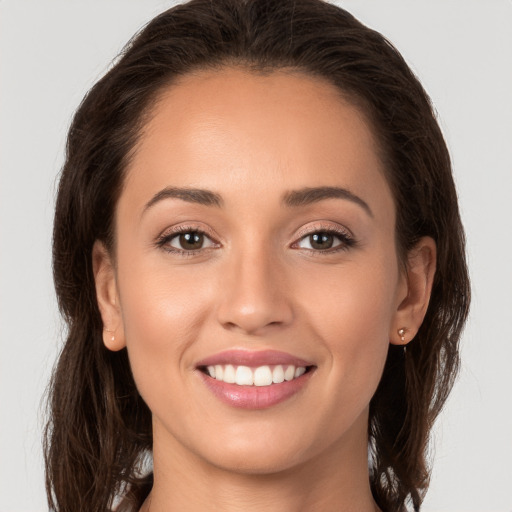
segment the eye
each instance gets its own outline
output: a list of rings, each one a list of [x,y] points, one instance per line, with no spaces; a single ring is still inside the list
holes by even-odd
[[[181,233],[172,237],[169,242],[170,246],[175,248],[188,251],[201,249],[206,247],[210,247],[214,246],[213,242],[203,233],[198,231],[191,231],[187,232]]]
[[[326,250],[340,245],[342,243],[337,236],[332,233],[328,232],[318,232],[310,234],[304,237],[299,241],[298,246],[302,248],[318,250]]]
[[[298,242],[296,242],[295,247],[317,252],[334,252],[338,250],[345,250],[355,245],[355,241],[351,236],[346,233],[333,230],[322,229],[310,233],[300,238]]]
[[[157,245],[170,252],[186,254],[184,253],[191,253],[205,249],[216,247],[218,246],[211,238],[202,231],[197,229],[181,228],[170,233],[165,233],[157,240]]]

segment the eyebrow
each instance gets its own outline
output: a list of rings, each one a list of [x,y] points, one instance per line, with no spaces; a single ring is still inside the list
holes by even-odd
[[[283,202],[286,206],[293,207],[307,206],[328,199],[341,199],[348,200],[362,207],[370,217],[373,217],[373,213],[367,203],[362,199],[345,188],[325,186],[323,187],[310,187],[286,192],[283,196]],[[224,203],[222,197],[218,194],[209,190],[194,188],[167,187],[154,195],[146,204],[143,210],[143,214],[157,203],[166,199],[179,199],[188,202],[208,206],[222,207]]]
[[[362,199],[345,188],[325,186],[325,187],[304,188],[299,190],[290,191],[285,194],[283,200],[286,205],[292,207],[296,207],[309,205],[328,199],[342,199],[350,201],[358,205],[364,209],[369,216],[373,218],[373,212],[367,203]]]
[[[155,194],[145,206],[143,210],[143,214],[157,203],[166,199],[179,199],[188,202],[208,206],[222,207],[223,201],[219,194],[207,190],[194,188],[167,187]]]

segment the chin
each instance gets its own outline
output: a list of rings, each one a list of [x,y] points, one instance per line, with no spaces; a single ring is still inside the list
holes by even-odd
[[[282,450],[277,451],[268,448],[264,450],[251,448],[253,449],[235,452],[233,449],[226,450],[222,457],[216,457],[208,462],[218,468],[231,473],[237,473],[243,475],[274,475],[285,471],[300,464],[302,462],[297,452],[287,453]]]
[[[249,475],[268,475],[283,472],[301,465],[312,459],[329,448],[333,440],[332,432],[325,432],[325,428],[309,425],[309,428],[295,429],[289,424],[268,422],[262,425],[243,425],[239,428],[225,431],[214,439],[210,435],[210,442],[206,445],[204,441],[196,446],[196,454],[209,464],[226,471]]]

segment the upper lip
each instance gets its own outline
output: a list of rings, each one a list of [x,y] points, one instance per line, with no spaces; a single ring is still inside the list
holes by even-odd
[[[313,366],[312,363],[284,352],[273,350],[247,350],[234,349],[221,352],[208,357],[198,362],[197,367],[204,367],[209,366],[231,364],[237,366],[259,367],[265,365],[292,365],[298,367],[304,367]]]

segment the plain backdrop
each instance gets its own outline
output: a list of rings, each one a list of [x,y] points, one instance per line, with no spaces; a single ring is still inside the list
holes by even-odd
[[[512,2],[508,0],[348,0],[340,3],[364,22],[383,33],[399,48],[433,99],[451,152],[467,236],[473,295],[471,317],[462,341],[462,373],[435,430],[432,456],[434,463],[432,482],[423,510],[427,512],[512,512],[512,326]],[[86,91],[106,71],[112,59],[137,29],[172,3],[159,0],[0,0],[0,416],[0,512],[46,511],[40,442],[42,426],[41,399],[60,344],[62,327],[56,307],[51,274],[51,230],[57,175],[63,161],[64,140],[71,116]]]

